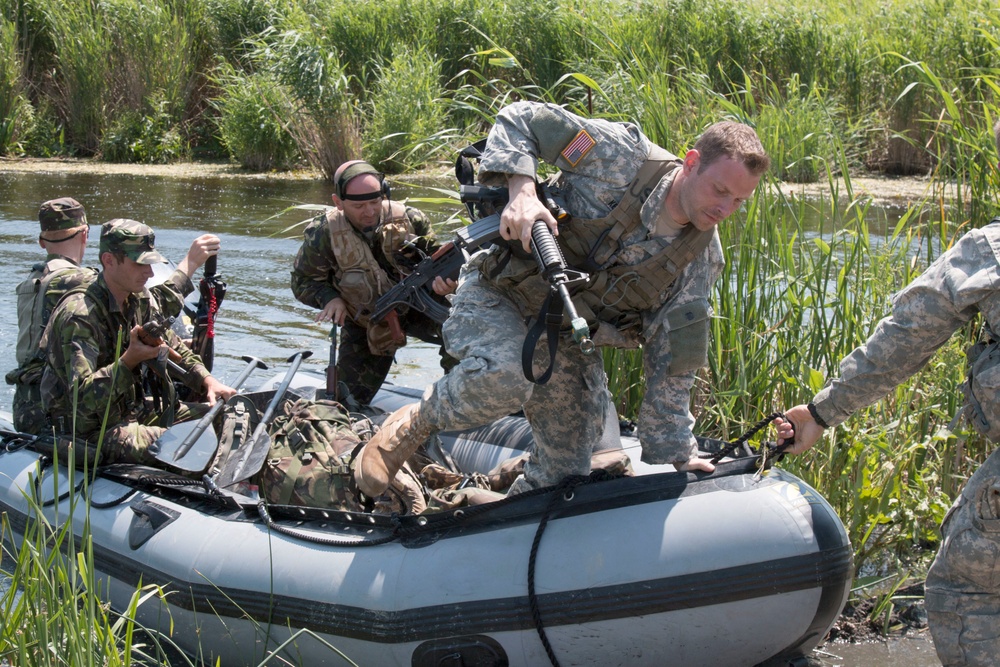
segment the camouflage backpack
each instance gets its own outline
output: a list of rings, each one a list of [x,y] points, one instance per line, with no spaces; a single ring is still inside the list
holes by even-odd
[[[352,452],[362,441],[351,425],[350,416],[340,404],[334,401],[301,399],[284,405],[281,414],[275,418],[268,430],[271,437],[271,445],[268,458],[259,476],[260,495],[270,503],[316,507],[360,512],[363,508],[357,500],[349,466]]]

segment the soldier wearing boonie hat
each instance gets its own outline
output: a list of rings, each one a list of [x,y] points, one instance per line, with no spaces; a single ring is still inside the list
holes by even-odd
[[[167,259],[155,249],[155,234],[149,226],[134,220],[118,218],[105,223],[102,227],[99,249],[100,253],[111,252],[115,254],[122,254],[140,264],[149,265],[157,263],[166,263]]]

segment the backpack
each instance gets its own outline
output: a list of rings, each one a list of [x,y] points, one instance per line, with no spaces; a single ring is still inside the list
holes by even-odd
[[[281,414],[274,419],[268,430],[271,438],[271,445],[267,460],[258,476],[261,497],[273,504],[305,506],[347,511],[364,511],[350,472],[351,453],[363,442],[352,425],[349,413],[337,402],[323,399],[317,400],[300,399],[283,405]],[[360,428],[367,428],[362,419]]]

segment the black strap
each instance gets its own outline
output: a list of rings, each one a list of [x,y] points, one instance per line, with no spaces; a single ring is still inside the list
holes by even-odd
[[[522,367],[525,378],[530,382],[541,385],[547,383],[554,369],[555,360],[563,317],[564,306],[561,298],[554,298],[556,294],[555,290],[550,290],[541,307],[538,318],[527,334],[522,349]],[[548,340],[549,364],[543,375],[536,379],[533,373],[532,364],[535,348],[543,330],[547,333]]]

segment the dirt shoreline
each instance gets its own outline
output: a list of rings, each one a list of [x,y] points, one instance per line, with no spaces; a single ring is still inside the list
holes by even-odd
[[[160,165],[107,163],[91,159],[70,158],[50,159],[28,158],[0,158],[0,172],[43,173],[80,173],[110,175],[131,175],[186,179],[315,180],[323,180],[317,171],[305,169],[285,172],[252,172],[230,163],[213,161],[205,162],[188,162]],[[857,175],[848,179],[838,178],[832,185],[825,181],[811,184],[783,183],[779,186],[782,193],[789,198],[828,198],[832,190],[842,199],[851,200],[868,199],[875,205],[902,208],[941,198],[952,201],[958,194],[958,185],[951,183],[939,184],[926,177],[892,177],[868,175]],[[448,175],[453,167],[449,165],[428,167],[415,175],[420,176]],[[404,180],[414,176],[409,174],[396,177]]]

